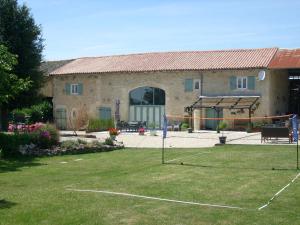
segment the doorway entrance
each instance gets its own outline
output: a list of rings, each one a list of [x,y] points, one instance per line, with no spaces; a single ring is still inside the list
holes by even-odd
[[[154,126],[158,128],[161,128],[163,124],[163,116],[165,113],[165,91],[161,89],[153,87],[149,87],[142,87],[132,90],[129,94],[130,105],[129,106],[129,121],[137,121],[146,122],[147,126]]]
[[[300,114],[300,71],[292,71],[294,72],[290,72],[289,79],[289,113]]]

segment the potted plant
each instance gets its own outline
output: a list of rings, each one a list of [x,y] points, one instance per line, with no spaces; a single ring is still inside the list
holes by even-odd
[[[146,130],[142,127],[138,129],[139,136],[140,135],[144,135],[145,131]]]
[[[150,131],[150,135],[152,136],[156,136],[156,124],[154,123],[150,123],[152,124],[149,124]]]
[[[186,124],[185,122],[181,124],[181,131],[185,131],[188,130],[189,126],[187,122]]]
[[[220,144],[226,144],[226,138],[228,137],[224,136],[224,131],[227,127],[227,123],[224,121],[220,121],[220,122],[217,127],[217,131],[219,130],[221,132],[221,136],[219,136],[219,140]]]
[[[112,140],[116,140],[116,136],[120,133],[119,132],[116,128],[109,128],[109,133],[110,137]]]

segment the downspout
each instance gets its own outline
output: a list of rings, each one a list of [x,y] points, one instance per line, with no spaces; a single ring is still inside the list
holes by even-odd
[[[200,117],[199,119],[201,120],[199,121],[200,123],[200,131],[203,127],[203,120],[201,119],[200,118],[204,118],[203,117],[203,113],[202,104],[202,99],[200,102]],[[200,72],[200,86],[201,84],[200,89],[200,95],[203,96],[203,82],[204,78],[203,80],[204,77],[202,72]]]

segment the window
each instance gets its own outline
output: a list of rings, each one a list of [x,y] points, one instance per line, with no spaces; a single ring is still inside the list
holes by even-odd
[[[193,79],[185,79],[184,86],[185,84],[185,92],[192,92],[193,90]]]
[[[237,77],[237,89],[247,89],[247,77]]]
[[[194,80],[194,90],[200,90],[200,81],[201,80],[198,79]]]
[[[113,119],[112,118],[111,108],[109,107],[100,107],[99,110],[99,115],[100,119],[107,120]]]
[[[131,91],[129,95],[130,101],[130,105],[165,105],[165,91],[161,89],[152,87],[141,87]]]
[[[77,84],[71,84],[71,94],[74,95],[78,95],[79,93],[79,85]]]

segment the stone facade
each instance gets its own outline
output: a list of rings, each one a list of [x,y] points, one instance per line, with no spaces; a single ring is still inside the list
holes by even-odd
[[[85,108],[89,116],[98,118],[98,107],[110,107],[113,114],[115,111],[115,100],[120,99],[120,112],[121,120],[128,121],[129,115],[129,92],[135,88],[147,86],[160,88],[164,90],[166,95],[166,103],[165,107],[167,115],[184,116],[184,107],[188,106],[197,100],[197,96],[202,95],[212,96],[215,95],[260,95],[260,104],[253,116],[280,115],[286,113],[288,104],[288,75],[286,71],[274,70],[266,70],[266,78],[262,81],[255,80],[255,90],[247,90],[239,91],[230,89],[229,80],[230,76],[256,76],[261,69],[249,69],[247,70],[227,70],[205,71],[181,71],[159,72],[111,73],[90,74],[58,75],[51,76],[50,85],[47,85],[44,92],[53,92],[53,98],[54,110],[64,108],[67,112],[67,116],[70,116],[72,111],[76,111],[81,107]],[[66,83],[83,83],[83,91],[82,95],[66,95]],[[185,79],[189,79],[200,80],[202,84],[200,90],[189,92],[185,92]],[[248,117],[248,112],[236,115],[232,115],[228,110],[224,110],[224,117]],[[195,123],[195,129],[199,129],[200,123]],[[205,112],[196,112],[203,116]]]

